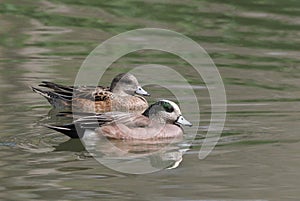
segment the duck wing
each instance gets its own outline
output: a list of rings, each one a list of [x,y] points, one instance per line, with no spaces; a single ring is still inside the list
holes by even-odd
[[[62,133],[72,138],[81,138],[83,135],[85,130],[89,129],[94,130],[100,127],[105,126],[116,126],[120,125],[124,126],[128,128],[136,128],[138,127],[143,128],[148,126],[150,120],[146,117],[142,115],[132,114],[134,113],[116,112],[109,112],[107,113],[99,114],[88,116],[82,117],[70,124],[66,124],[61,126],[53,125],[44,125],[47,127]]]
[[[67,86],[54,83],[52,82],[44,81],[38,86],[50,89],[52,90],[48,91],[43,91],[45,94],[45,92],[54,96],[57,98],[62,98],[65,100],[71,101],[74,96],[77,98],[82,98],[91,100],[95,100],[95,94],[99,93],[99,91],[109,91],[110,89],[109,87],[97,86],[71,86]],[[39,89],[34,88],[37,90]]]
[[[91,116],[87,116],[74,121],[74,123],[85,129],[95,129],[99,127],[100,126],[106,125],[110,125],[123,124],[124,126],[131,127],[146,127],[149,123],[150,120],[146,117],[145,116],[132,113],[118,112],[109,112],[107,113],[99,114]]]

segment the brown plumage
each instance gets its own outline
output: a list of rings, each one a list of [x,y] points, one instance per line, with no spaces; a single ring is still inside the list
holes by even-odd
[[[71,138],[82,137],[86,129],[94,129],[96,133],[111,139],[140,140],[152,140],[164,138],[176,138],[182,136],[183,131],[180,125],[186,125],[191,126],[191,123],[184,119],[178,106],[174,102],[167,100],[161,100],[150,106],[143,114],[137,114],[121,112],[112,112],[91,116],[87,116],[79,119],[70,124],[62,126],[46,126],[52,129],[63,133]]]
[[[93,112],[100,113],[112,111],[122,111],[127,112],[142,113],[148,106],[146,99],[137,94],[148,96],[146,95],[150,95],[143,89],[142,89],[137,80],[134,76],[128,73],[126,74],[123,73],[116,76],[113,80],[110,87],[105,87],[99,86],[95,87],[87,86],[82,86],[78,87],[61,85],[50,82],[43,82],[39,86],[44,87],[51,90],[47,91],[33,87],[32,86],[33,91],[37,92],[46,98],[53,107],[62,110],[69,110],[73,107],[74,110],[78,112]]]

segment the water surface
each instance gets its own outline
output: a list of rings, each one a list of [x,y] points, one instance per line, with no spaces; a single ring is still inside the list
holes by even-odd
[[[208,0],[198,1],[189,0],[185,1],[86,1],[54,0],[32,1],[6,0],[0,4],[0,105],[0,126],[1,130],[0,143],[0,178],[1,182],[0,195],[4,200],[118,200],[281,200],[298,200],[300,183],[299,172],[300,163],[299,110],[300,93],[299,86],[300,70],[298,66],[300,45],[299,2],[293,0],[233,1]],[[125,56],[113,64],[102,83],[108,83],[116,73],[127,71],[138,65],[152,63],[170,66],[187,77],[195,89],[201,108],[201,123],[195,140],[177,168],[144,175],[131,175],[113,171],[100,164],[82,149],[79,141],[69,139],[42,126],[44,122],[55,121],[48,116],[50,108],[46,100],[31,91],[29,86],[36,86],[43,80],[53,81],[65,84],[72,84],[83,60],[95,47],[108,38],[125,31],[147,27],[170,29],[179,32],[193,39],[206,49],[218,68],[225,84],[228,103],[227,119],[221,138],[213,152],[204,160],[198,160],[198,152],[210,121],[210,100],[204,83],[190,69],[188,63],[173,55],[156,51],[142,51]],[[157,97],[172,98],[172,93],[154,86],[146,86],[153,95],[149,101],[154,101]]]

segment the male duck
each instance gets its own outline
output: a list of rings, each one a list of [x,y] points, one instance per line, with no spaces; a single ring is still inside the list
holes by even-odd
[[[100,113],[112,111],[119,111],[141,113],[145,110],[148,106],[146,99],[136,94],[147,96],[149,95],[139,84],[135,76],[129,73],[123,73],[116,76],[112,81],[110,87],[106,87],[98,86],[97,87],[87,86],[73,87],[75,86],[66,86],[44,81],[39,86],[47,88],[52,90],[48,91],[33,87],[32,88],[33,91],[45,97],[54,108],[62,109],[66,109],[70,110],[73,106],[79,112],[93,112]]]
[[[53,126],[47,125],[48,128],[58,131],[72,138],[79,138],[83,137],[85,130],[90,129],[95,130],[96,133],[111,139],[140,140],[149,140],[181,137],[183,134],[183,130],[180,125],[192,126],[192,124],[185,119],[182,115],[178,105],[171,101],[167,100],[161,100],[151,105],[143,114],[138,114],[119,112],[110,112],[102,114],[98,114],[93,116],[86,116],[75,121],[71,124],[67,124],[62,126]]]

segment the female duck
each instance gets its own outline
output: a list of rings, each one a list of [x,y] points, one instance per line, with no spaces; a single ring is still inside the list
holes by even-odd
[[[139,84],[135,76],[131,74],[127,73],[123,73],[116,76],[112,81],[110,87],[105,87],[99,86],[95,87],[87,86],[82,86],[78,87],[61,85],[50,82],[43,82],[38,86],[44,87],[50,89],[49,91],[44,90],[33,87],[32,88],[33,91],[45,97],[54,108],[60,109],[69,110],[73,107],[77,112],[87,112],[100,113],[112,111],[117,111],[132,112],[141,114],[148,106],[146,99],[139,95],[149,96],[149,95]]]
[[[95,130],[96,133],[111,139],[141,140],[148,140],[179,137],[183,135],[183,130],[180,125],[192,126],[192,124],[185,119],[182,115],[178,105],[171,101],[167,100],[161,100],[151,105],[143,114],[136,114],[120,112],[109,112],[107,113],[84,117],[73,122],[74,123],[61,126],[53,126],[47,125],[47,127],[60,132],[72,138],[83,137],[85,130],[90,129]]]

